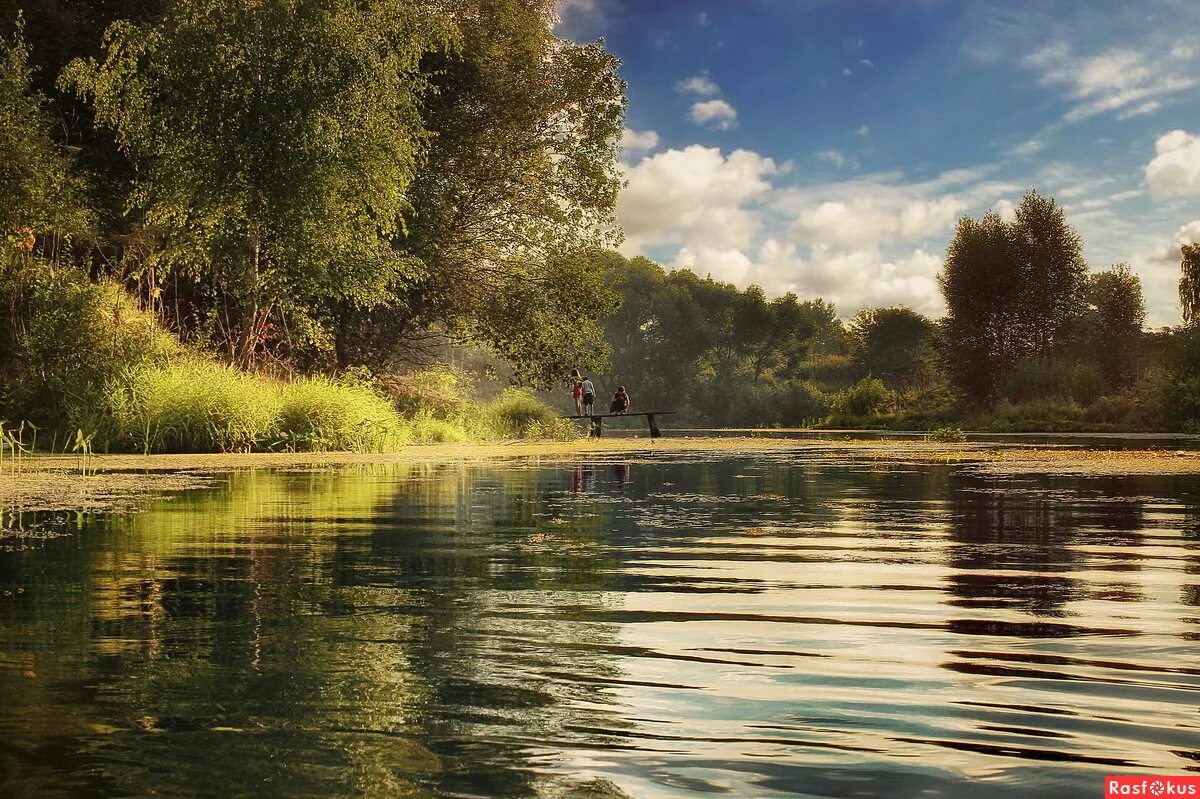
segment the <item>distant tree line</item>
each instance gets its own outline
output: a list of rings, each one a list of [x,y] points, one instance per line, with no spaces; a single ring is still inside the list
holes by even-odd
[[[603,325],[612,353],[612,369],[601,375],[601,382],[630,386],[642,407],[679,407],[699,425],[813,425],[920,428],[954,424],[1001,429],[1190,429],[1200,418],[1200,350],[1194,333],[1200,306],[1200,246],[1184,247],[1180,290],[1186,325],[1172,331],[1144,331],[1146,315],[1139,278],[1123,263],[1092,273],[1082,256],[1082,242],[1055,201],[1030,190],[1008,222],[995,213],[960,220],[939,279],[948,314],[936,321],[906,307],[867,308],[843,323],[830,303],[787,295],[771,300],[756,286],[744,290],[684,271],[668,272],[644,258],[609,256],[608,279],[621,295],[621,306]]]

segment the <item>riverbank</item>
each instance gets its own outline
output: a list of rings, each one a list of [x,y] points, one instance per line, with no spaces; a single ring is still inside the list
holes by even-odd
[[[645,439],[617,438],[569,441],[524,441],[496,444],[453,444],[413,445],[397,453],[271,453],[172,455],[100,455],[84,458],[59,454],[23,457],[19,465],[7,460],[0,474],[0,507],[25,511],[62,510],[108,511],[133,509],[156,497],[212,485],[229,472],[258,469],[298,471],[418,464],[470,465],[519,460],[531,465],[569,464],[584,460],[633,462],[656,457],[703,458],[757,457],[777,461],[796,456],[856,463],[964,464],[986,475],[1052,474],[1094,476],[1200,474],[1200,452],[1169,449],[1096,449],[1057,445],[1019,445],[997,442],[940,443],[923,440],[868,439],[864,440],[806,440],[760,436]]]

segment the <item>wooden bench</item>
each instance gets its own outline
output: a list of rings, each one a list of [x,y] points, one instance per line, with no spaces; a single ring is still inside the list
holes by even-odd
[[[633,412],[622,414],[611,413],[607,414],[579,415],[566,416],[562,418],[577,420],[590,420],[591,424],[588,436],[595,437],[600,437],[602,433],[602,420],[606,418],[617,418],[646,417],[651,438],[653,439],[661,437],[662,433],[655,421],[656,416],[676,414],[676,411],[654,411],[652,412]]]

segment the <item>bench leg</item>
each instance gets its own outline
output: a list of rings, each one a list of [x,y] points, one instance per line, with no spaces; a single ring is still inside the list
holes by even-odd
[[[593,416],[591,420],[590,436],[597,438],[601,437],[602,431],[602,418]]]
[[[647,414],[647,418],[651,439],[657,439],[662,435],[660,430],[656,424],[655,419],[653,414]]]

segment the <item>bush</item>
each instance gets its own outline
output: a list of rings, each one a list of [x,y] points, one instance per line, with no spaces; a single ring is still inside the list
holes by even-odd
[[[483,406],[481,413],[481,432],[486,437],[505,439],[518,439],[544,436],[547,430],[557,430],[560,419],[553,409],[533,396],[531,392],[523,389],[507,389],[500,396]]]
[[[983,425],[994,432],[1076,431],[1088,429],[1084,408],[1073,400],[1053,397],[1039,399],[1024,403],[1002,403],[996,407],[990,417]]]
[[[382,392],[392,400],[397,410],[408,416],[418,417],[423,414],[442,419],[461,417],[466,409],[467,403],[464,394],[469,388],[463,375],[450,366],[440,366],[409,374],[380,376],[377,381]]]
[[[853,386],[837,393],[834,398],[831,407],[834,414],[841,416],[872,416],[884,410],[891,397],[891,393],[878,378],[864,378]]]
[[[409,439],[409,431],[388,400],[362,384],[341,382],[321,377],[314,377],[281,384],[281,396],[277,439],[285,448],[310,451],[330,450],[385,451],[401,446]]]
[[[1035,400],[1054,398],[1069,400],[1085,405],[1094,401],[1103,394],[1107,386],[1103,373],[1097,365],[1074,363],[1053,359],[1029,359],[1017,363],[1000,383],[1001,398],[1013,404],[1020,404]]]
[[[960,442],[965,441],[966,435],[961,428],[947,427],[940,427],[931,431],[928,436],[928,440],[935,442],[947,443]]]
[[[790,381],[780,387],[776,411],[773,416],[787,426],[803,426],[813,424],[827,416],[830,410],[830,398],[812,381]]]
[[[99,447],[106,450],[166,452],[250,451],[276,435],[281,405],[279,393],[274,384],[225,366],[196,358],[165,366],[147,365],[133,368],[108,384],[106,394],[106,421],[93,429],[99,433]]]

